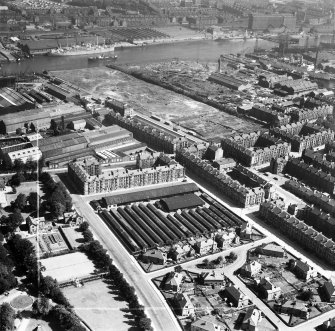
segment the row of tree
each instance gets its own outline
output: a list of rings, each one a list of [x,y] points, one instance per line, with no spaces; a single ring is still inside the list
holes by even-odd
[[[147,331],[152,331],[153,329],[151,325],[151,319],[147,317],[143,306],[139,302],[134,287],[129,284],[120,271],[113,263],[107,252],[99,242],[100,241],[93,240],[80,247],[86,253],[89,258],[93,260],[97,268],[108,272],[108,277],[115,285],[119,289],[120,293],[125,299],[129,303],[129,308],[135,317],[135,320],[140,330]],[[84,231],[88,229],[88,225],[83,225]]]
[[[56,183],[53,179],[49,173],[41,173],[40,179],[44,187],[45,194],[47,205],[50,210],[54,215],[58,217],[62,216],[65,211],[70,211],[72,208],[72,199],[67,190],[64,184],[61,182]]]
[[[5,247],[0,243],[0,294],[2,294],[7,291],[17,286],[17,280],[13,273],[14,265],[13,261],[9,258],[9,253]]]
[[[14,310],[8,303],[3,303],[0,307],[0,330],[3,331],[1,330],[7,331],[14,330],[15,311]]]

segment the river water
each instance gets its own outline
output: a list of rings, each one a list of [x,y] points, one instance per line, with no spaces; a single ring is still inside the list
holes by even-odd
[[[144,64],[177,58],[181,60],[192,60],[202,62],[215,62],[221,54],[253,52],[256,42],[255,38],[250,40],[225,40],[215,41],[211,40],[189,41],[175,43],[155,45],[150,45],[142,47],[133,47],[118,49],[114,52],[118,57],[117,63],[124,64]],[[24,73],[39,72],[46,70],[60,70],[77,69],[104,65],[101,63],[88,63],[88,56],[75,56],[61,57],[37,56],[31,59],[27,59],[19,63],[4,63],[0,69],[0,75],[7,75]],[[267,49],[274,47],[276,44],[259,39],[258,43],[259,47]]]

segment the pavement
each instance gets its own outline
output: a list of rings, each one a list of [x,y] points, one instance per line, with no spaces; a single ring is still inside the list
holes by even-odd
[[[78,209],[83,216],[90,224],[93,232],[107,250],[116,265],[124,275],[127,280],[134,286],[140,301],[146,308],[146,312],[151,319],[154,329],[158,331],[176,331],[181,329],[173,313],[166,302],[163,296],[155,286],[151,280],[168,272],[173,270],[174,266],[155,271],[149,273],[145,273],[133,256],[129,254],[125,248],[102,220],[93,210],[89,205],[89,201],[93,199],[90,196],[86,197],[76,194],[72,194],[74,206]],[[276,242],[282,246],[292,254],[313,266],[320,274],[329,279],[333,276],[333,271],[314,256],[305,252],[298,244],[287,239],[280,233],[271,228],[267,227],[264,223],[256,218],[253,213],[256,209],[244,209],[234,206],[232,202],[214,189],[206,182],[197,179],[197,184],[203,191],[208,193],[215,197],[218,201],[243,218],[253,224],[254,228],[264,234],[266,238],[260,240],[255,243],[251,243],[236,247],[230,248],[223,252],[219,252],[210,256],[211,260],[220,255],[228,254],[232,250],[238,255],[238,259],[233,263],[223,268],[223,272],[240,288],[242,292],[250,298],[255,305],[259,307],[270,320],[277,326],[278,330],[290,330],[299,331],[312,330],[329,318],[335,316],[334,310],[323,314],[294,327],[289,327],[284,324],[274,312],[251,291],[244,284],[238,277],[233,274],[235,270],[242,266],[245,261],[246,251],[253,246],[268,242]],[[203,257],[182,264],[183,268],[192,268],[197,262],[201,261],[205,258]]]
[[[128,282],[134,287],[139,299],[140,303],[144,305],[146,312],[152,321],[153,326],[155,330],[170,331],[177,331],[181,329],[178,323],[163,296],[146,275],[133,256],[131,256],[117,238],[110,230],[104,222],[93,210],[85,199],[78,195],[72,195],[74,205],[81,213],[86,221],[88,221],[94,233],[104,247],[106,248],[114,263],[124,275]]]

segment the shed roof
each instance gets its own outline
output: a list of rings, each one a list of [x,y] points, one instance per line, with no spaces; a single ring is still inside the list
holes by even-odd
[[[174,196],[169,198],[165,198],[161,200],[161,201],[168,211],[174,211],[180,209],[188,208],[192,208],[197,206],[201,206],[205,204],[203,200],[199,197],[193,193],[189,193],[181,196]]]

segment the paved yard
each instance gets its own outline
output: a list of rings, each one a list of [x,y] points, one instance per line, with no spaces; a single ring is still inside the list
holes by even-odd
[[[42,265],[47,269],[41,273],[45,276],[50,276],[54,278],[59,282],[63,282],[71,280],[73,278],[81,278],[93,274],[95,269],[93,263],[88,259],[86,255],[80,252],[73,253],[49,258],[41,260]]]
[[[136,329],[133,325],[133,319],[131,314],[127,311],[128,305],[122,298],[118,296],[118,291],[108,284],[102,279],[97,280],[85,283],[83,287],[79,288],[72,286],[63,288],[63,292],[73,306],[76,313],[79,316],[95,331],[102,331],[111,330],[124,331],[129,330],[136,331]]]

